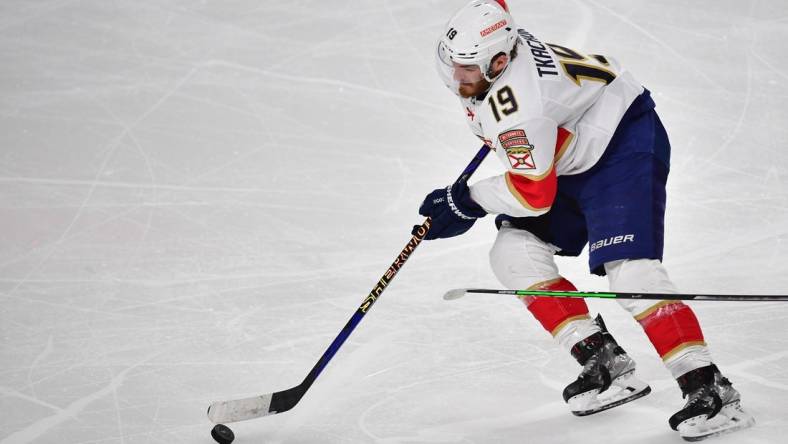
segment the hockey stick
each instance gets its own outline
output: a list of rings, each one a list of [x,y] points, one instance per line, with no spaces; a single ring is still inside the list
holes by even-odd
[[[485,289],[453,289],[443,295],[443,300],[454,300],[462,297],[469,293],[482,294],[492,294],[513,295],[519,297],[531,296],[552,297],[620,299],[663,300],[724,301],[788,301],[788,295],[740,295],[708,294],[673,294],[649,293],[603,292],[576,292],[533,290],[507,290]]]
[[[229,423],[251,419],[284,412],[293,408],[300,400],[379,297],[416,248],[422,241],[431,227],[431,219],[427,218],[420,226],[415,226],[410,240],[361,304],[341,331],[302,382],[298,385],[286,390],[248,398],[234,400],[214,402],[208,408],[208,418],[214,423]],[[467,181],[479,166],[490,150],[485,144],[478,152],[458,178],[457,182]]]

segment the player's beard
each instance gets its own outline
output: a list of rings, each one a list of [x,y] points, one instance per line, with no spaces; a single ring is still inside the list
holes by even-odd
[[[464,98],[468,98],[480,96],[484,93],[490,88],[491,85],[492,84],[483,78],[477,82],[471,83],[460,83],[458,90],[459,94]]]

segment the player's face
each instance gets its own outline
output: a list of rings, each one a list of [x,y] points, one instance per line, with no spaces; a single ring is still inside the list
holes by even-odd
[[[459,83],[459,92],[462,97],[467,98],[477,96],[483,93],[489,88],[490,84],[482,75],[481,71],[478,65],[464,65],[453,62],[453,79]]]

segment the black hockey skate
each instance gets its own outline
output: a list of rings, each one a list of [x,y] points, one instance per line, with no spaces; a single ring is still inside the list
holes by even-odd
[[[571,353],[584,368],[578,378],[564,389],[563,398],[568,403],[573,414],[577,416],[584,416],[596,413],[633,401],[650,393],[651,389],[647,384],[634,376],[635,363],[617,343],[607,330],[600,315],[595,320],[601,330],[573,346]]]
[[[754,425],[755,419],[743,410],[740,404],[740,396],[738,391],[733,388],[729,380],[722,375],[714,364],[693,370],[681,376],[677,380],[684,396],[688,400],[684,408],[670,417],[669,422],[671,428],[678,431],[682,438],[688,441],[699,441],[710,437],[732,432]]]

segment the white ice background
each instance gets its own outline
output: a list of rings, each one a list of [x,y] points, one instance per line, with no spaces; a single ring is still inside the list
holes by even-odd
[[[209,402],[282,390],[300,382],[408,240],[423,195],[454,180],[478,148],[455,98],[440,82],[433,68],[434,42],[448,18],[465,0],[263,1],[7,0],[0,2],[0,443],[212,443],[205,411]],[[486,260],[495,232],[490,216],[462,237],[422,244],[294,411],[234,425],[238,443],[680,443],[666,419],[684,404],[677,387],[636,322],[613,301],[592,301],[655,390],[650,397],[586,419],[571,416],[560,396],[580,369],[514,298],[477,295],[448,303],[439,296],[452,287],[498,287]],[[653,93],[673,144],[664,264],[684,292],[788,294],[788,4],[783,0],[510,0],[511,10],[519,23],[544,40],[618,58]],[[788,303],[693,303],[717,363],[742,394],[744,406],[758,419],[754,429],[714,440],[718,443],[783,443],[788,432]],[[560,261],[563,273],[584,290],[606,290],[606,280],[588,275],[584,257]],[[491,157],[476,174],[476,179],[502,172]]]

